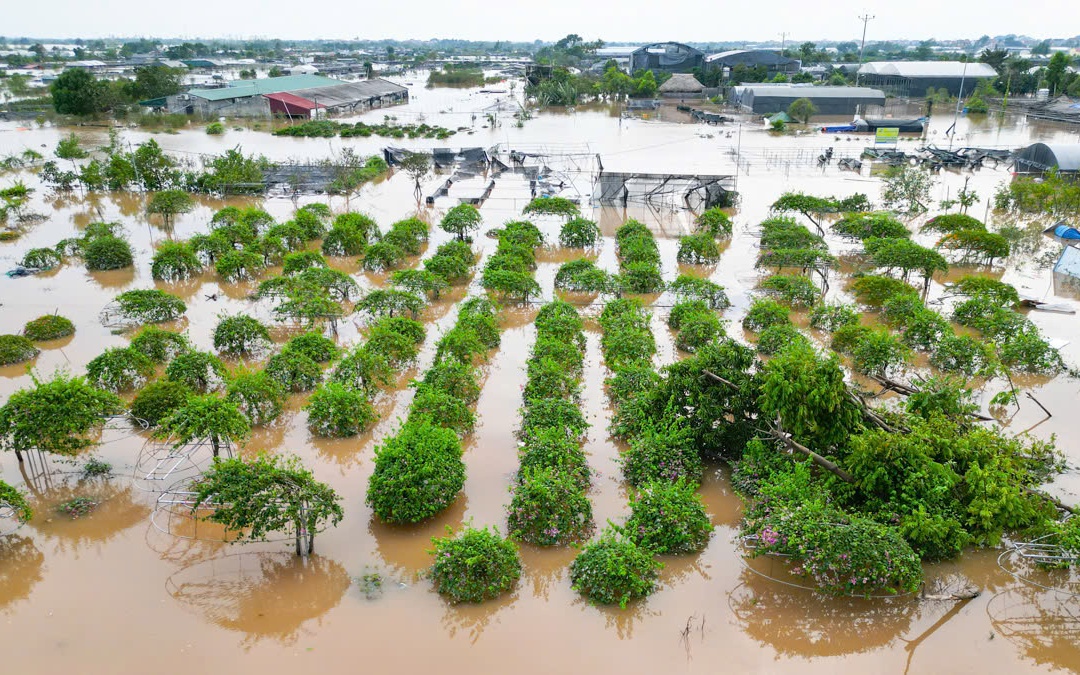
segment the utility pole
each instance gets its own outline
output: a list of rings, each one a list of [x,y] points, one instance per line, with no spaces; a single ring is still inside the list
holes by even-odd
[[[863,62],[863,56],[865,47],[867,26],[868,22],[876,17],[873,15],[866,14],[857,18],[863,21],[864,25],[860,47],[859,58],[859,67],[856,72],[856,78],[855,85],[858,86],[861,73],[861,66]]]
[[[783,56],[785,51],[786,43],[786,38],[789,33],[785,32],[780,33],[782,38],[782,42],[781,46],[780,55]]]

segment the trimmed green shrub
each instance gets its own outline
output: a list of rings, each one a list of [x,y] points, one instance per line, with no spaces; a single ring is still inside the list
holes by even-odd
[[[689,275],[680,275],[670,284],[669,288],[676,296],[680,302],[692,300],[700,300],[706,302],[714,310],[723,309],[731,305],[723,287],[709,280]]]
[[[767,298],[757,298],[752,302],[748,311],[742,321],[742,325],[747,331],[760,332],[767,328],[778,325],[790,324],[790,310],[774,300]]]
[[[439,246],[434,256],[424,261],[425,269],[441,277],[448,283],[454,285],[462,282],[468,275],[477,257],[468,243],[456,241],[450,241]]]
[[[832,225],[833,231],[849,239],[864,240],[871,238],[910,238],[910,232],[904,224],[886,213],[849,213]]]
[[[296,274],[309,268],[318,267],[326,268],[328,265],[326,258],[320,253],[316,251],[294,251],[286,254],[283,259],[283,274],[287,275]]]
[[[114,394],[92,387],[81,377],[68,377],[58,371],[52,379],[46,381],[34,379],[34,386],[15,391],[0,408],[0,438],[4,439],[4,449],[24,451],[33,449],[73,457],[82,449],[95,444],[96,440],[86,435],[102,427],[106,416],[119,413],[123,408],[121,400]]]
[[[559,241],[562,246],[570,248],[588,248],[596,245],[601,235],[600,230],[594,221],[579,217],[568,220],[560,229]]]
[[[409,420],[425,420],[436,426],[449,429],[462,436],[472,432],[475,424],[475,415],[469,408],[466,402],[450,393],[427,385],[421,384],[417,389],[409,410]]]
[[[563,263],[559,268],[556,274],[554,282],[555,288],[577,292],[590,293],[611,292],[615,289],[616,281],[608,272],[596,266],[593,261],[583,258]]]
[[[434,549],[428,552],[434,556],[434,563],[428,572],[437,591],[454,603],[466,602],[477,603],[492,599],[513,589],[521,575],[521,564],[516,547],[513,542],[503,538],[495,530],[477,529],[467,525],[455,537],[432,538]]]
[[[724,329],[718,317],[711,311],[692,313],[682,321],[675,339],[675,345],[678,349],[690,353],[695,353],[704,346],[711,343],[724,334]]]
[[[821,298],[821,292],[809,277],[802,275],[785,275],[778,274],[767,277],[761,284],[762,288],[781,303],[793,308],[809,308],[818,303]]]
[[[283,347],[281,351],[293,351],[301,353],[318,363],[328,363],[337,357],[340,351],[334,341],[317,331],[311,331],[291,337]]]
[[[155,326],[146,326],[136,333],[132,339],[130,347],[134,350],[146,356],[156,363],[166,363],[180,353],[190,349],[190,344],[185,335],[173,331],[169,331]]]
[[[344,357],[337,365],[331,375],[330,381],[361,391],[368,396],[373,396],[381,387],[389,385],[393,381],[394,369],[389,359],[384,355],[372,349],[368,344],[355,349]]]
[[[757,352],[764,355],[774,355],[793,343],[809,344],[808,340],[793,324],[778,324],[765,329],[758,336],[756,347]]]
[[[0,335],[0,366],[4,366],[27,361],[36,357],[41,352],[38,348],[34,346],[30,339],[21,335],[12,335]]]
[[[240,314],[230,316],[221,315],[213,333],[213,346],[221,354],[232,356],[248,356],[262,354],[270,346],[270,335],[267,327],[250,315]]]
[[[852,347],[851,354],[855,371],[866,374],[884,374],[888,371],[903,365],[907,360],[909,355],[907,350],[895,335],[886,330],[870,330]]]
[[[730,217],[719,208],[715,207],[707,210],[695,218],[695,224],[697,231],[707,234],[714,238],[721,238],[730,236],[733,231],[733,225]]]
[[[129,347],[107,349],[87,364],[87,379],[90,384],[101,389],[112,392],[126,391],[137,388],[154,375],[155,369],[153,362],[143,354]]]
[[[267,362],[265,369],[267,374],[291,392],[300,392],[313,390],[322,380],[322,371],[319,364],[303,353],[295,351],[283,351],[271,357]]]
[[[815,306],[810,315],[810,323],[811,327],[831,333],[844,326],[858,324],[860,315],[854,305],[828,303]]]
[[[574,439],[570,439],[561,429],[549,427],[534,430],[529,435],[522,438],[522,444],[519,454],[519,468],[517,479],[519,483],[523,481],[525,476],[531,472],[542,469],[570,476],[581,491],[588,490],[591,478],[591,473],[583,447]]]
[[[39,317],[26,323],[23,330],[23,335],[31,341],[45,341],[58,339],[75,334],[75,326],[70,320],[62,316],[54,314]]]
[[[474,205],[466,204],[459,204],[447,212],[440,223],[440,227],[445,231],[456,236],[459,241],[468,241],[471,233],[477,231],[482,222],[482,217]]]
[[[653,482],[642,485],[630,501],[631,514],[624,527],[624,534],[637,545],[656,554],[685,554],[700,551],[706,546],[713,531],[713,525],[694,486],[679,480],[673,483],[665,482]]]
[[[378,414],[363,392],[335,382],[329,382],[321,385],[314,391],[305,407],[308,413],[307,425],[312,434],[322,437],[343,438],[357,435],[365,431],[378,420]]]
[[[689,429],[680,423],[676,422],[665,427],[645,426],[640,434],[630,440],[630,445],[621,458],[624,478],[635,487],[657,481],[673,482],[682,479],[695,486],[699,483],[704,469],[701,457]]]
[[[631,600],[649,595],[655,590],[658,579],[658,570],[664,566],[655,560],[650,552],[638,546],[617,531],[610,528],[604,532],[598,540],[587,545],[570,565],[570,577],[573,589],[594,602],[602,604],[617,604],[624,609]]]
[[[562,429],[568,438],[576,439],[582,437],[588,429],[589,425],[576,401],[563,399],[528,399],[523,409],[520,436],[525,437],[539,429],[553,427]]]
[[[165,374],[169,379],[183,383],[197,393],[202,394],[213,391],[224,389],[228,374],[224,364],[213,354],[196,350],[189,350],[177,354],[166,367]]]
[[[92,238],[85,242],[82,248],[82,255],[88,270],[95,271],[101,271],[126,268],[133,266],[133,252],[131,246],[126,240],[116,236],[106,235]]]
[[[419,353],[419,348],[424,339],[426,331],[422,323],[406,317],[384,317],[370,327],[367,344],[367,348],[385,357],[392,365],[400,367],[415,360]]]
[[[151,427],[156,426],[175,410],[184,405],[193,392],[185,384],[167,379],[160,379],[149,383],[138,392],[133,399],[130,408],[132,416],[138,419],[146,421]]]
[[[454,501],[464,484],[465,472],[460,441],[452,430],[438,427],[424,420],[406,422],[397,434],[387,439],[375,452],[375,469],[368,483],[367,502],[381,519],[394,523],[415,523],[426,519],[442,511]]]
[[[522,211],[523,214],[532,214],[557,215],[569,218],[579,215],[580,211],[578,204],[566,198],[557,197],[538,197],[531,200]]]
[[[987,226],[974,217],[958,213],[949,213],[947,214],[941,214],[927,220],[920,230],[923,232],[934,232],[942,234],[949,234],[961,231],[985,231]]]
[[[226,399],[235,403],[238,409],[248,420],[251,426],[263,426],[278,418],[284,410],[287,394],[283,385],[264,371],[255,371],[243,370],[235,374],[227,386]]]
[[[421,297],[426,297],[431,300],[437,300],[440,296],[449,286],[445,279],[431,271],[415,269],[399,270],[391,275],[391,284],[402,291]]]
[[[24,255],[20,263],[23,267],[47,270],[57,267],[62,263],[62,259],[59,253],[53,249],[47,248],[34,248],[27,251]]]
[[[876,275],[864,275],[856,278],[852,285],[852,291],[860,303],[872,308],[880,308],[889,300],[899,295],[917,295],[918,291],[903,281],[889,277]]]
[[[969,377],[985,374],[993,360],[993,353],[986,344],[970,336],[961,336],[949,334],[943,337],[938,341],[930,355],[930,364],[943,371],[963,374]]]
[[[710,234],[694,234],[680,237],[677,258],[678,262],[688,264],[703,264],[716,262],[720,257],[720,252],[715,240]]]
[[[591,503],[574,476],[560,469],[543,467],[532,469],[523,469],[519,475],[520,480],[514,487],[508,514],[508,527],[511,538],[540,546],[563,545],[584,540],[592,534],[594,527]]]
[[[460,399],[469,405],[476,403],[479,398],[481,389],[473,367],[454,358],[446,358],[437,362],[428,369],[422,381],[423,385],[445,392]]]
[[[229,250],[218,258],[215,264],[215,269],[218,275],[226,282],[233,282],[256,279],[265,266],[264,257],[251,248],[246,248],[242,250]]]
[[[140,324],[149,323],[160,323],[175,320],[186,311],[186,304],[178,297],[157,289],[141,289],[123,292],[114,299],[119,315],[125,320]]]
[[[634,262],[624,264],[618,277],[618,281],[625,292],[642,294],[657,293],[663,290],[665,286],[660,269],[655,263],[647,262]]]
[[[152,278],[168,282],[178,281],[192,277],[200,273],[204,269],[201,261],[193,248],[187,242],[164,242],[157,249],[152,259],[151,268]]]
[[[954,285],[952,289],[956,294],[973,298],[984,298],[1002,307],[1012,307],[1019,304],[1019,294],[1014,286],[994,279],[979,276],[967,275],[958,280]]]

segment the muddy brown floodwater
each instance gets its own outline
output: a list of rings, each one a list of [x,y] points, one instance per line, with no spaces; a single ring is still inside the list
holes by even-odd
[[[345,521],[318,537],[315,557],[300,561],[284,542],[238,545],[182,538],[151,525],[154,498],[129,478],[146,438],[123,428],[107,429],[95,453],[115,466],[113,479],[80,479],[74,466],[50,459],[47,476],[18,465],[11,453],[0,454],[0,477],[30,491],[35,519],[0,542],[0,639],[6,672],[56,673],[245,672],[545,673],[576,672],[1014,673],[1080,669],[1080,599],[1021,583],[997,565],[999,550],[970,551],[954,561],[926,566],[927,580],[965,577],[983,592],[967,604],[897,599],[833,599],[772,580],[768,560],[745,566],[734,544],[741,508],[723,467],[711,467],[700,491],[717,527],[708,547],[697,556],[666,559],[659,592],[623,610],[591,606],[570,589],[567,569],[575,550],[522,547],[523,577],[514,593],[482,606],[450,606],[422,578],[431,537],[468,521],[503,528],[517,456],[514,436],[536,308],[504,310],[502,344],[485,367],[477,430],[466,442],[467,482],[455,504],[431,521],[412,527],[392,527],[375,520],[363,500],[376,444],[395,429],[412,395],[406,383],[431,363],[435,339],[452,325],[460,298],[480,292],[477,279],[425,310],[428,337],[418,365],[375,400],[382,419],[368,434],[344,441],[311,438],[298,395],[275,425],[257,431],[242,452],[293,452],[344,497]],[[754,268],[757,225],[783,190],[879,197],[876,178],[814,167],[812,159],[828,146],[840,157],[857,155],[866,141],[809,134],[773,137],[755,123],[723,128],[689,124],[671,107],[652,119],[622,119],[609,107],[541,112],[517,128],[510,96],[467,90],[427,90],[414,81],[411,104],[365,115],[472,129],[444,142],[395,140],[408,147],[502,145],[532,151],[600,156],[609,170],[732,173],[739,158],[737,228],[718,265],[703,269],[730,294],[729,333],[744,340],[738,323],[761,276]],[[31,365],[45,376],[62,367],[78,374],[104,348],[128,343],[99,323],[98,312],[121,290],[154,286],[180,294],[190,307],[179,324],[205,350],[218,313],[245,311],[270,321],[269,307],[245,299],[250,286],[221,284],[212,273],[182,284],[154,283],[148,270],[153,244],[204,230],[213,211],[229,204],[260,204],[281,220],[294,210],[290,200],[203,200],[168,233],[142,215],[146,199],[140,194],[51,195],[30,171],[0,176],[0,186],[19,178],[35,189],[32,209],[49,217],[17,241],[0,244],[0,267],[9,268],[31,247],[48,246],[99,219],[121,221],[138,254],[135,269],[92,274],[76,263],[24,280],[0,278],[0,322],[5,333],[54,310],[76,322],[76,336],[47,345]],[[588,321],[584,399],[591,428],[586,447],[596,478],[590,494],[598,524],[627,516],[627,492],[617,463],[619,448],[605,432],[609,419],[596,323]],[[194,127],[174,135],[125,130],[122,137],[132,145],[154,136],[168,152],[190,157],[237,146],[276,159],[318,159],[347,146],[368,155],[388,144],[382,139],[298,139],[233,128],[219,138]],[[1063,377],[1024,382],[1054,414],[1049,420],[1027,399],[1003,421],[1008,430],[1056,437],[1070,468],[1046,488],[1069,503],[1080,501],[1080,448],[1072,414],[1080,383]],[[688,230],[686,212],[641,208],[592,210],[606,237],[595,258],[606,269],[616,268],[612,231],[629,216],[643,220],[658,234],[666,280],[678,275],[675,238]],[[1014,119],[961,119],[953,144],[1017,148],[1035,140],[1076,142],[1076,130]],[[1026,251],[991,273],[1025,293],[1078,307],[1077,296],[1057,284],[1046,265],[1060,246],[1034,237]],[[350,205],[375,217],[383,227],[417,210],[409,178],[398,175],[364,188]],[[530,197],[526,181],[503,177],[481,210],[487,230],[517,216]],[[981,197],[972,214],[983,217],[995,187],[1010,178],[1005,170],[984,169],[975,173],[943,173],[933,197],[946,199],[968,181]],[[68,130],[0,124],[0,156],[30,148],[48,153]],[[659,365],[679,358],[665,322],[669,296],[654,298]],[[1034,312],[1029,317],[1051,338],[1074,339],[1078,317]],[[98,511],[74,521],[56,514],[54,505],[73,494],[89,494],[102,501]],[[541,253],[537,278],[550,299],[556,268],[574,254],[555,248]],[[952,115],[933,118],[926,139],[902,139],[905,150],[930,142],[945,146]],[[0,368],[0,398],[31,383],[23,365]],[[351,259],[342,263],[364,288],[384,285],[386,276],[360,273]],[[106,143],[104,129],[73,129],[91,146]],[[361,338],[351,316],[337,338],[345,346]],[[421,214],[434,223],[454,201],[445,198]],[[571,187],[589,195],[587,175],[568,172]],[[536,222],[555,242],[559,221],[541,216]],[[1067,362],[1080,365],[1080,346],[1074,341],[1062,349]],[[831,282],[830,297],[845,297],[843,274]],[[489,106],[502,105],[495,128],[485,128]],[[436,231],[423,255],[430,255],[446,234]],[[490,254],[494,240],[479,235],[476,246]],[[834,253],[851,246],[829,236]],[[444,179],[428,176],[425,194]],[[984,410],[995,389],[979,393]]]

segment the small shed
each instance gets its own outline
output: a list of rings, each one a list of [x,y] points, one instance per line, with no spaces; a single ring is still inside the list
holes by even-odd
[[[327,108],[326,106],[287,92],[280,92],[263,95],[268,102],[271,114],[284,116],[309,118],[316,117],[316,110]]]
[[[1035,143],[1020,150],[1016,155],[1014,161],[1014,172],[1020,174],[1041,174],[1051,169],[1056,169],[1059,173],[1075,175],[1080,173],[1080,144],[1057,144]]]
[[[692,74],[686,74],[681,73],[674,74],[658,88],[659,93],[666,96],[699,96],[703,93],[704,87]]]

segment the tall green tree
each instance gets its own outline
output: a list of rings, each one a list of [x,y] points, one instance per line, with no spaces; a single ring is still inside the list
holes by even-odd
[[[103,112],[103,106],[106,95],[106,85],[94,77],[89,71],[82,69],[68,69],[61,73],[50,87],[53,106],[57,113],[73,115],[91,115]]]

